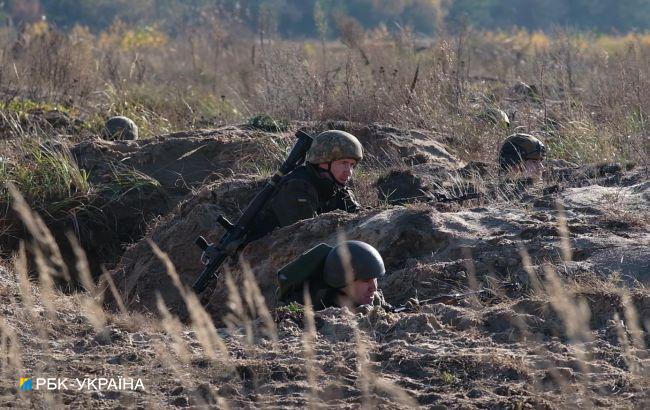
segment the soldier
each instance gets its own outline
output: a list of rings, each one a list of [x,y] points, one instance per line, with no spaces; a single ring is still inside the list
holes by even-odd
[[[374,247],[364,242],[358,241],[346,241],[334,247],[324,244],[319,244],[285,266],[278,272],[279,288],[278,295],[280,302],[287,304],[293,302],[304,304],[304,286],[307,285],[314,308],[318,310],[334,306],[351,306],[356,307],[368,305],[381,306],[389,310],[390,306],[384,300],[378,289],[377,279],[385,275],[385,267],[382,257]]]
[[[522,173],[526,177],[537,179],[541,179],[544,169],[543,161],[546,156],[546,148],[540,140],[531,135],[522,133],[518,133],[510,136],[505,140],[501,148],[499,156],[499,164],[502,171],[510,173]]]
[[[123,116],[116,116],[108,119],[105,124],[103,131],[103,138],[109,140],[138,140],[138,126],[130,119]]]
[[[342,210],[353,213],[358,211],[359,205],[351,192],[347,187],[356,166],[363,157],[363,148],[357,138],[347,132],[336,130],[321,132],[314,140],[306,156],[306,163],[298,167],[282,179],[274,195],[260,215],[254,228],[247,237],[248,242],[260,238],[278,227],[290,225],[300,220],[311,218],[319,214],[336,210]]]

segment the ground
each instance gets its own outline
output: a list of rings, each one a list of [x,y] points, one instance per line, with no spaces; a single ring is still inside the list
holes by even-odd
[[[106,173],[107,163],[127,163],[135,169],[158,180],[168,195],[169,208],[145,217],[147,228],[110,263],[107,275],[84,282],[83,265],[75,268],[83,287],[63,287],[43,272],[60,275],[60,266],[38,254],[55,255],[54,244],[46,239],[29,245],[29,265],[19,252],[4,260],[0,274],[2,377],[0,407],[148,408],[175,407],[296,408],[309,405],[354,408],[555,408],[647,408],[650,404],[650,360],[649,225],[650,181],[643,165],[576,166],[560,163],[551,166],[545,180],[534,184],[505,181],[490,172],[491,164],[469,165],[453,157],[435,135],[380,126],[343,125],[338,128],[355,129],[369,149],[369,164],[397,161],[400,172],[369,167],[365,178],[355,182],[366,208],[356,216],[337,211],[282,228],[248,245],[241,254],[243,263],[231,261],[213,286],[197,297],[187,289],[201,268],[193,240],[199,234],[216,239],[223,231],[214,223],[219,212],[235,219],[265,179],[258,173],[251,175],[247,163],[226,162],[190,168],[184,186],[177,183],[184,175],[183,161],[205,149],[216,154],[248,141],[246,157],[264,151],[270,164],[290,144],[292,132],[278,133],[272,145],[266,145],[269,134],[231,127],[205,132],[169,135],[145,142],[83,142],[72,149],[81,165],[98,178]],[[410,308],[397,314],[380,309],[331,308],[317,313],[303,307],[281,308],[275,299],[275,271],[293,258],[319,242],[335,243],[341,234],[373,244],[383,255],[389,272],[379,283],[388,302],[396,306],[407,303]],[[115,377],[142,379],[144,390],[18,391],[18,377]],[[381,197],[390,181],[408,192],[425,191],[422,199],[409,194],[396,204]],[[450,304],[426,302],[436,296],[480,289],[491,290]],[[434,195],[442,190],[448,199],[471,185],[480,196],[447,202]],[[177,167],[161,173],[169,161]],[[23,221],[34,217],[24,210]]]

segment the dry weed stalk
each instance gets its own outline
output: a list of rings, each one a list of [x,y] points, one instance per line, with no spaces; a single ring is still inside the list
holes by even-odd
[[[0,374],[4,380],[16,380],[17,378],[22,376],[23,367],[22,366],[22,357],[19,338],[9,324],[4,321],[4,319],[0,318]]]
[[[13,200],[13,208],[19,215],[23,223],[32,236],[36,246],[44,251],[48,251],[48,263],[44,263],[42,267],[50,274],[49,272],[56,277],[61,277],[69,282],[71,278],[59,248],[53,236],[41,218],[31,210],[29,206],[17,188],[12,183],[7,183],[7,187]],[[44,252],[40,252],[41,258]]]
[[[624,315],[625,321],[628,327],[628,330],[631,336],[634,347],[640,350],[644,350],[646,348],[644,340],[644,333],[642,328],[642,324],[629,292],[624,292],[620,295],[624,311]]]
[[[161,318],[159,323],[167,334],[172,340],[172,348],[179,360],[184,364],[188,364],[190,361],[190,354],[188,350],[186,342],[182,339],[183,328],[182,323],[174,316],[170,312],[159,292],[156,295],[157,307]]]
[[[304,329],[302,335],[302,340],[305,359],[305,368],[307,376],[307,380],[310,391],[308,399],[308,409],[315,409],[319,407],[320,401],[318,395],[318,382],[321,372],[315,357],[315,350],[317,339],[317,335],[314,318],[314,314],[310,292],[306,284],[303,291],[304,301]]]
[[[357,384],[361,394],[361,409],[371,409],[374,407],[371,398],[371,383],[375,381],[376,377],[372,372],[370,365],[369,354],[368,350],[366,346],[368,342],[362,335],[362,333],[357,324],[354,317],[349,309],[345,308],[344,313],[354,329],[354,337],[356,348],[356,358]]]
[[[625,320],[625,329],[623,323],[619,319],[618,312],[615,316],[614,320],[617,325],[617,330],[619,342],[623,349],[623,357],[631,372],[635,377],[632,383],[639,384],[639,388],[645,388],[642,381],[647,380],[650,375],[650,367],[644,365],[644,363],[638,361],[638,352],[644,352],[646,348],[644,340],[644,334],[639,316],[630,296],[629,292],[620,292],[621,302],[623,306],[623,312]],[[628,342],[631,338],[631,344]]]
[[[197,296],[183,285],[173,264],[168,255],[161,250],[153,241],[149,240],[148,242],[155,254],[165,266],[166,270],[174,285],[181,295],[187,307],[192,323],[192,327],[196,333],[199,342],[203,348],[206,355],[211,361],[223,364],[228,370],[232,367],[230,355],[226,346],[217,331],[210,317],[201,304]]]
[[[238,289],[233,279],[230,271],[226,269],[225,276],[226,285],[228,289],[228,301],[227,303],[229,311],[224,320],[231,334],[236,334],[236,327],[239,326],[243,327],[245,331],[246,341],[248,345],[253,345],[254,339],[253,323],[246,311],[245,306]]]
[[[543,286],[541,282],[538,274],[534,271],[532,260],[528,251],[524,246],[523,242],[519,241],[517,243],[519,253],[521,257],[522,261],[522,265],[528,276],[532,288],[535,293],[539,293],[543,291]]]
[[[110,291],[112,296],[116,303],[121,314],[128,317],[128,312],[124,303],[122,296],[116,286],[111,274],[108,271],[104,270],[100,278],[98,285],[98,289],[105,294],[107,286]]]
[[[101,289],[96,286],[91,276],[89,264],[85,252],[81,247],[77,239],[72,233],[68,232],[67,237],[71,245],[76,258],[76,270],[80,278],[85,291],[81,296],[80,301],[82,311],[97,332],[103,331],[107,322],[106,315],[102,306],[104,293],[98,290]]]
[[[636,360],[631,348],[629,338],[627,334],[627,330],[624,323],[621,319],[618,313],[615,313],[613,319],[614,323],[615,323],[618,342],[621,347],[623,353],[622,356],[624,361],[632,374],[636,375],[640,373],[640,367]]]
[[[20,309],[31,323],[36,323],[44,320],[36,313],[40,310],[38,305],[42,303],[46,313],[46,320],[57,322],[55,303],[56,297],[53,283],[49,273],[49,269],[42,267],[46,264],[38,246],[34,247],[37,265],[41,286],[37,291],[36,295],[40,296],[37,301],[33,295],[32,286],[28,277],[27,258],[24,243],[21,242],[19,250],[14,259],[14,264],[18,281],[20,297],[23,305]],[[46,360],[38,361],[36,368],[23,369],[21,364],[17,367],[20,362],[21,355],[19,341],[16,334],[4,322],[0,320],[0,331],[1,337],[0,356],[5,357],[9,360],[10,367],[2,366],[2,371],[14,368],[16,373],[10,378],[24,377],[25,371],[29,371],[35,374],[43,374],[44,370],[52,366],[52,354],[49,342],[48,326],[36,326],[37,339]],[[48,406],[53,407],[61,404],[61,396],[47,392],[42,396]],[[3,350],[8,350],[5,355]]]
[[[28,272],[27,257],[24,242],[21,241],[18,251],[14,259],[14,265],[18,281],[19,291],[23,307],[20,311],[26,318],[33,320],[35,319],[34,311],[34,298],[32,292],[32,286],[28,276]],[[39,326],[39,330],[44,330],[44,328]]]
[[[544,270],[546,281],[546,287],[551,305],[561,319],[564,325],[567,336],[574,344],[575,355],[581,370],[582,380],[580,387],[584,396],[591,402],[589,398],[588,391],[589,382],[588,377],[589,371],[589,356],[584,349],[584,343],[593,341],[593,335],[589,327],[589,322],[591,313],[587,302],[583,299],[576,299],[575,294],[570,293],[565,290],[565,284],[558,276],[554,268],[549,265],[545,265]],[[556,371],[551,372],[558,379],[563,379]]]
[[[186,363],[181,358],[181,364],[169,354],[168,347],[162,341],[154,340],[152,344],[152,349],[154,352],[156,357],[164,368],[170,371],[176,380],[179,380],[181,385],[185,391],[191,391],[197,386],[193,378],[189,377],[186,369],[185,368]],[[203,396],[196,393],[192,395],[193,402],[192,404],[200,408],[209,408],[210,403],[205,400]],[[213,398],[222,399],[213,392],[213,388],[209,387],[209,392]]]
[[[471,250],[466,247],[461,248],[463,259],[464,265],[467,271],[467,276],[469,287],[471,291],[477,291],[481,288],[478,279],[477,281],[476,272],[476,268],[472,257]],[[482,305],[480,299],[477,297],[471,297],[467,299],[473,307],[478,308]]]
[[[544,268],[546,283],[545,287],[548,293],[549,300],[554,310],[556,311],[563,321],[568,338],[573,341],[578,342],[587,342],[593,339],[589,326],[590,314],[589,306],[585,300],[576,300],[573,293],[567,292],[566,285],[560,278],[553,267],[547,264]]]
[[[388,394],[388,395],[396,400],[398,405],[405,409],[415,409],[421,407],[413,397],[405,390],[397,384],[387,378],[376,376],[372,383],[374,384],[375,388]]]
[[[275,323],[266,303],[265,299],[258,285],[257,281],[249,264],[244,260],[240,258],[240,264],[242,267],[244,278],[243,287],[243,291],[247,305],[249,306],[253,318],[259,316],[261,318],[264,325],[264,331],[269,338],[275,343],[278,339],[277,329]]]
[[[39,276],[41,300],[45,308],[48,320],[56,321],[57,314],[57,310],[55,306],[56,292],[54,282],[52,278],[50,265],[39,247],[33,247],[33,251]]]

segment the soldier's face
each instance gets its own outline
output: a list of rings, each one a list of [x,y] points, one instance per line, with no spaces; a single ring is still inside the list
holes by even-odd
[[[343,160],[332,161],[330,171],[334,177],[339,183],[344,185],[347,184],[351,177],[357,164],[357,161],[353,159],[341,159]]]
[[[538,160],[526,160],[523,165],[522,170],[525,176],[535,179],[542,179],[544,168],[542,161]]]
[[[357,305],[362,305],[371,304],[373,300],[375,292],[377,291],[377,279],[370,279],[366,280],[356,280],[350,285],[349,296],[353,303]]]

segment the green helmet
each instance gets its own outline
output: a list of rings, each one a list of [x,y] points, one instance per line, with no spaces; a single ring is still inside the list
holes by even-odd
[[[313,164],[317,164],[326,163],[343,159],[354,159],[359,162],[363,157],[363,149],[361,144],[357,138],[351,134],[340,130],[331,130],[320,133],[314,140],[306,157],[306,161]]]
[[[499,164],[502,169],[507,169],[517,165],[527,160],[543,160],[546,156],[546,148],[540,140],[531,135],[522,133],[518,133],[508,137],[504,142],[501,148],[499,156]]]
[[[381,277],[385,274],[385,268],[383,260],[378,251],[372,246],[364,242],[358,241],[346,241],[333,248],[328,254],[325,260],[323,278],[326,284],[334,288],[344,288],[348,283],[346,279],[346,264],[344,260],[345,250],[349,255],[349,265],[351,269],[354,280],[364,280]]]
[[[134,140],[138,139],[138,126],[130,119],[123,116],[115,116],[106,121],[103,131],[103,138],[109,140]]]

